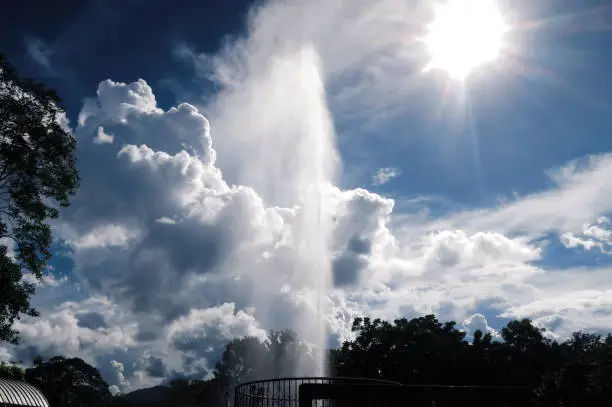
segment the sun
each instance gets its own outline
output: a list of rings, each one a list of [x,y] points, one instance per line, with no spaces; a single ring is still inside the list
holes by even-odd
[[[439,69],[446,71],[451,77],[461,80],[465,79],[474,68],[493,61],[497,59],[503,46],[505,34],[509,31],[509,27],[505,22],[494,0],[448,0],[445,4],[437,6],[434,12],[434,20],[427,26],[428,32],[423,40],[432,58],[424,70]]]

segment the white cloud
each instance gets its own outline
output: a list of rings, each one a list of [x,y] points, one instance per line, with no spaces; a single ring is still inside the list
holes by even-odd
[[[432,262],[445,267],[453,266],[467,261],[471,263],[492,266],[499,262],[510,261],[527,263],[540,258],[540,249],[529,245],[525,239],[510,239],[501,234],[492,232],[479,232],[470,236],[462,231],[442,231],[428,236],[424,256],[427,262]]]
[[[182,350],[187,354],[194,353],[201,355],[205,354],[216,348],[217,352],[221,348],[231,339],[240,337],[251,336],[265,340],[267,336],[266,331],[259,327],[258,323],[252,315],[243,310],[236,311],[234,303],[225,303],[218,307],[203,309],[191,309],[187,315],[180,317],[171,323],[167,329],[167,342]],[[210,369],[215,361],[208,360],[201,366]]]
[[[23,319],[16,324],[17,329],[21,332],[24,342],[35,346],[40,353],[46,356],[52,356],[56,354],[64,354],[83,357],[91,362],[93,360],[91,356],[117,348],[123,348],[133,344],[133,336],[136,326],[132,323],[126,323],[127,315],[120,310],[117,306],[104,297],[92,297],[80,302],[66,302],[61,304],[54,309],[43,312],[43,317],[36,319]],[[110,317],[113,323],[95,328],[82,326],[79,319],[79,315],[93,313]],[[27,347],[24,351],[28,351]]]
[[[610,229],[610,220],[606,217],[599,217],[595,224],[585,224],[583,227],[582,233],[576,234],[569,232],[562,234],[561,241],[567,248],[574,248],[581,247],[586,250],[590,250],[596,247],[601,252],[605,254],[612,254],[612,229]]]
[[[67,117],[66,112],[62,112],[57,114],[56,120],[60,126],[64,131],[68,133],[72,133],[74,131],[73,130],[70,125],[70,121]]]
[[[33,274],[29,272],[25,272],[22,276],[22,280],[31,284],[38,286],[57,287],[68,282],[68,277],[64,276],[59,277],[52,274],[53,268],[47,265],[47,269],[43,275],[41,279],[39,279]]]
[[[479,313],[472,315],[463,321],[463,328],[468,338],[472,338],[474,334],[477,330],[481,331],[484,334],[491,334],[491,336],[495,338],[499,338],[498,332],[494,329],[488,326],[488,323],[485,316]]]
[[[215,165],[216,153],[212,150],[209,123],[194,107],[184,104],[164,112],[156,107],[154,95],[144,81],[129,85],[107,81],[100,83],[97,100],[86,101],[76,132],[80,140],[93,140],[101,128],[112,130],[116,142],[105,149],[92,148],[93,143],[81,142],[79,146],[82,186],[72,205],[55,225],[55,232],[73,251],[76,280],[82,283],[90,299],[46,305],[42,319],[20,321],[24,345],[14,351],[27,357],[31,345],[46,356],[56,353],[78,356],[97,363],[119,390],[126,387],[109,369],[111,359],[124,366],[123,376],[134,389],[163,380],[148,369],[147,348],[162,364],[165,372],[180,372],[203,377],[209,373],[227,340],[236,336],[264,334],[261,326],[283,328],[294,326],[307,335],[310,324],[297,321],[299,315],[314,320],[309,309],[302,308],[296,293],[280,291],[287,284],[308,291],[312,281],[295,260],[303,255],[296,251],[304,209],[266,207],[255,191],[243,186],[229,187]],[[272,309],[285,303],[284,315],[273,313]]]
[[[581,331],[604,333],[609,333],[612,320],[612,315],[610,311],[612,304],[612,291],[604,288],[594,288],[590,290],[583,290],[567,291],[556,297],[551,296],[509,308],[501,316],[509,318],[522,318],[527,317],[532,319],[534,323],[547,329],[553,338],[568,338],[572,332]]]
[[[166,217],[162,217],[155,220],[160,223],[171,224],[176,224],[176,221],[172,219]]]
[[[191,339],[198,336],[205,337],[206,335],[205,329],[209,328],[214,329],[219,331],[223,338],[228,340],[236,337],[251,336],[258,337],[262,340],[266,338],[266,332],[257,327],[257,323],[252,316],[244,311],[236,312],[234,303],[226,303],[216,308],[198,309],[194,309],[190,310],[189,314],[179,318],[170,325],[168,329],[168,334],[171,338],[177,335],[184,335]],[[204,331],[196,335],[194,331],[198,331],[204,329]]]
[[[108,224],[106,225],[102,225],[81,236],[77,240],[69,242],[69,243],[79,250],[85,249],[102,248],[117,246],[124,246],[130,241],[136,239],[140,234],[138,230],[133,230],[125,226],[119,225]]]
[[[126,393],[131,390],[131,386],[129,382],[126,378],[124,374],[125,369],[123,363],[119,362],[115,360],[110,361],[111,366],[115,369],[116,373],[116,378],[115,382],[119,384],[109,386],[109,390],[114,396],[118,393]]]
[[[384,167],[386,168],[380,168],[377,172],[372,178],[373,185],[375,186],[382,185],[386,183],[392,179],[400,175],[399,171],[395,168]]]
[[[112,144],[114,140],[114,136],[112,134],[108,134],[104,132],[104,130],[102,126],[98,127],[98,128],[96,136],[93,141],[96,144]]]
[[[522,197],[511,202],[503,204],[497,208],[472,210],[453,214],[446,218],[431,223],[429,227],[433,230],[451,228],[455,226],[473,231],[494,231],[510,234],[524,233],[532,237],[542,236],[552,232],[564,233],[568,231],[579,231],[585,223],[591,222],[603,214],[612,211],[612,203],[608,198],[612,191],[612,184],[608,181],[612,170],[612,154],[602,154],[578,159],[555,171],[557,183],[556,187]]]

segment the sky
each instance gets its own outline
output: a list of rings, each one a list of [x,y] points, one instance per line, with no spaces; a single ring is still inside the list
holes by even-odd
[[[23,340],[20,346],[0,345],[0,360],[30,361],[36,354],[78,356],[97,366],[116,393],[155,385],[177,375],[207,378],[228,339],[248,335],[264,338],[268,329],[292,328],[316,342],[319,328],[328,333],[324,343],[334,346],[350,336],[352,318],[363,315],[390,319],[434,313],[442,320],[453,320],[469,334],[478,328],[496,334],[511,318],[530,318],[553,338],[561,340],[577,330],[604,333],[612,326],[612,182],[611,91],[609,42],[612,38],[612,8],[607,1],[496,1],[496,6],[508,27],[497,59],[475,66],[465,78],[454,78],[446,68],[425,69],[433,56],[423,40],[442,0],[375,0],[211,1],[111,0],[65,1],[62,8],[34,0],[4,10],[0,30],[0,48],[19,71],[56,89],[63,101],[70,129],[78,140],[77,158],[83,183],[72,204],[54,224],[53,258],[33,300],[42,316],[17,322]],[[477,31],[475,37],[452,48],[454,59],[472,55],[472,43],[488,35]],[[477,22],[494,21],[487,14]]]

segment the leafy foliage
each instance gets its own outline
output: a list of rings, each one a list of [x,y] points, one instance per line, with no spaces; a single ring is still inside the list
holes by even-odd
[[[13,323],[21,314],[38,315],[30,305],[29,299],[34,290],[34,285],[20,281],[22,272],[27,271],[40,278],[50,256],[51,231],[48,220],[58,217],[60,207],[69,205],[69,197],[76,192],[79,181],[75,163],[76,139],[58,122],[64,113],[59,104],[59,99],[55,92],[38,83],[20,78],[15,70],[0,53],[0,239],[1,245],[0,258],[0,339],[16,343],[19,334],[12,328]]]
[[[22,280],[22,274],[20,266],[13,261],[8,255],[6,246],[0,246],[0,341],[5,340],[11,342],[16,342],[18,338],[17,333],[12,327],[15,320],[21,314],[25,314],[36,317],[39,313],[30,306],[29,299],[34,292],[34,284]]]
[[[461,355],[467,344],[464,340],[465,334],[455,329],[454,322],[440,323],[432,314],[409,321],[405,319],[395,320],[393,324],[379,319],[372,321],[368,318],[358,318],[354,321],[352,330],[357,334],[356,340],[343,344],[337,369],[339,376],[355,376],[375,378],[382,378],[414,384],[434,383],[443,384],[455,382],[457,377],[462,377],[456,373],[461,367]]]
[[[40,389],[53,407],[77,406],[107,406],[112,401],[108,386],[97,369],[78,358],[68,358],[57,356],[45,361],[39,358],[35,362],[34,367],[25,370],[25,380]]]
[[[14,363],[0,362],[0,378],[10,379],[15,380],[20,380],[20,381],[24,380],[24,369],[20,366]]]
[[[578,332],[569,340],[561,343],[546,339],[544,330],[534,326],[530,320],[511,321],[501,332],[501,338],[495,341],[490,334],[475,331],[472,343],[466,342],[463,332],[456,329],[453,322],[441,323],[432,314],[421,318],[396,320],[393,324],[380,320],[356,319],[353,325],[356,339],[344,343],[337,357],[337,375],[386,378],[408,384],[525,386],[534,389],[534,400],[538,406],[597,406],[610,405],[612,401],[612,336],[608,335],[604,341],[600,336]]]
[[[292,376],[304,371],[312,371],[314,360],[304,343],[298,339],[294,332],[287,330],[283,331],[271,331],[268,336],[268,340],[263,342],[256,338],[250,337],[235,339],[228,344],[220,360],[216,365],[215,376],[224,387],[229,388],[239,383],[265,377],[285,377]]]

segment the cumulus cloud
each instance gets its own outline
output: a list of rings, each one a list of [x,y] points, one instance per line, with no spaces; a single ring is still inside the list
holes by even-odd
[[[296,328],[306,335],[310,324],[296,321],[299,314],[314,320],[312,313],[316,311],[309,288],[317,282],[302,271],[306,260],[294,261],[310,252],[299,249],[304,211],[300,206],[284,208],[266,206],[253,188],[227,185],[215,164],[216,154],[212,147],[209,123],[194,106],[183,104],[165,111],[157,107],[151,88],[143,81],[127,84],[105,81],[99,85],[97,98],[85,101],[76,131],[80,144],[82,186],[72,205],[55,226],[56,235],[72,250],[75,278],[92,298],[45,307],[44,318],[20,322],[24,345],[14,351],[31,358],[36,352],[48,356],[59,353],[82,357],[107,369],[110,360],[123,364],[122,374],[134,389],[163,380],[163,372],[205,377],[209,373],[227,340],[244,335],[265,336],[265,328]],[[101,149],[96,141],[102,128],[111,131],[116,142]],[[272,313],[272,308],[284,305],[285,315]],[[114,385],[125,388],[109,370]],[[106,337],[94,347],[95,336]]]
[[[459,230],[457,231],[443,231],[432,234],[427,238],[428,242],[424,255],[427,262],[446,267],[451,267],[467,261],[471,263],[492,266],[499,262],[507,260],[519,262],[530,262],[540,258],[540,249],[530,245],[523,239],[511,239],[501,234],[492,232],[479,232],[471,235]]]
[[[21,360],[28,361],[38,354],[49,357],[59,354],[81,357],[93,363],[94,355],[131,345],[132,341],[130,332],[134,332],[134,324],[125,323],[125,315],[117,307],[105,298],[99,297],[92,297],[82,302],[64,302],[53,310],[45,312],[43,318],[35,319],[23,319],[17,323],[17,327],[20,331],[27,345],[16,349],[16,354]],[[92,329],[93,326],[84,326],[79,324],[79,316],[90,312],[96,312],[102,315],[109,314],[115,316],[112,326],[98,326]]]
[[[101,127],[98,127],[97,134],[93,141],[96,144],[112,144],[114,140],[114,135],[105,133],[103,127],[99,126]]]
[[[66,276],[59,277],[54,275],[50,273],[54,268],[48,267],[46,271],[40,280],[34,274],[27,272],[22,275],[22,280],[40,287],[43,286],[53,287],[57,287],[67,282],[68,280]]]
[[[612,305],[612,291],[605,289],[577,290],[573,292],[568,291],[556,297],[551,297],[540,299],[510,308],[503,313],[502,317],[513,318],[520,318],[527,317],[532,319],[535,324],[547,329],[552,337],[556,339],[569,337],[574,331],[586,331],[604,334],[609,332],[609,324],[612,319],[612,314],[610,310]]]
[[[69,242],[77,249],[88,249],[100,247],[100,248],[125,245],[129,241],[138,238],[138,232],[134,230],[130,230],[124,226],[108,224],[95,228],[88,233],[80,236],[78,240]]]
[[[216,308],[200,309],[192,309],[188,315],[179,318],[172,322],[168,328],[167,341],[183,353],[182,365],[180,371],[187,369],[199,371],[202,378],[212,369],[216,360],[213,359],[229,340],[240,337],[251,336],[256,337],[263,341],[266,339],[266,331],[261,329],[253,316],[242,310],[237,312],[234,304],[226,303]],[[148,366],[149,372],[159,372],[159,365],[164,363],[158,361],[157,366]],[[201,355],[210,355],[205,359],[201,358]]]
[[[115,382],[119,384],[109,385],[109,390],[111,394],[115,395],[119,393],[127,393],[131,390],[131,386],[127,380],[124,374],[125,369],[123,363],[119,362],[115,360],[110,361],[111,366],[115,369],[116,374],[116,378]]]
[[[489,334],[495,338],[499,338],[499,335],[496,330],[490,327],[489,326],[485,316],[479,313],[472,315],[463,321],[463,328],[468,338],[473,338],[474,333],[478,330],[484,334]]]
[[[400,172],[395,168],[385,167],[379,169],[376,174],[372,177],[372,181],[374,186],[382,185],[388,182],[392,179],[400,175]]]
[[[564,246],[568,248],[574,248],[581,247],[585,250],[597,249],[604,254],[612,254],[612,230],[610,227],[610,220],[606,217],[599,217],[595,224],[584,224],[581,234],[576,234],[571,232],[567,232],[561,235],[561,241]]]

